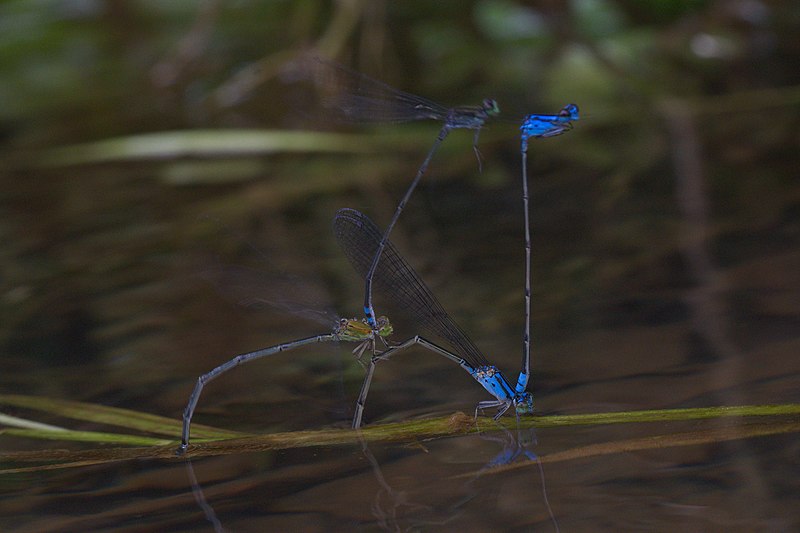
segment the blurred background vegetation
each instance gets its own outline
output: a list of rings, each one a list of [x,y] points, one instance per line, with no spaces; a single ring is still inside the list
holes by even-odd
[[[800,10],[795,2],[682,0],[446,1],[321,0],[204,2],[10,0],[0,3],[0,240],[0,345],[2,390],[70,397],[179,413],[195,376],[236,353],[326,330],[276,313],[254,314],[233,306],[198,277],[207,261],[259,264],[267,280],[292,276],[320,289],[312,300],[348,315],[360,308],[361,286],[332,242],[329,221],[338,207],[356,207],[385,224],[438,130],[434,123],[365,129],[314,121],[314,106],[297,108],[296,93],[280,78],[283,64],[304,54],[329,57],[400,88],[449,105],[474,104],[489,96],[498,99],[504,119],[490,124],[480,137],[484,171],[478,173],[468,132],[449,136],[392,237],[456,317],[502,368],[516,368],[521,327],[522,233],[517,126],[524,113],[554,113],[569,101],[581,105],[582,119],[566,136],[533,142],[529,152],[534,244],[535,389],[563,407],[615,401],[640,406],[706,402],[701,393],[747,383],[753,368],[779,367],[798,350],[800,319],[800,186]],[[248,396],[248,402],[289,401],[329,384],[335,357],[296,355],[226,379],[229,390],[271,382]],[[407,406],[434,405],[408,383],[438,388],[425,370],[441,363],[422,356],[415,366],[398,370],[406,383],[393,385]],[[742,401],[798,401],[795,371],[786,369],[767,391],[751,382]],[[649,373],[667,377],[660,387],[641,381],[622,392],[607,382]],[[682,391],[667,376],[687,372],[699,378]],[[398,401],[375,393],[375,412],[391,412]],[[361,369],[351,364],[344,371],[348,389],[357,388]],[[466,390],[454,399],[469,404],[475,391]],[[281,422],[286,412],[263,415]]]

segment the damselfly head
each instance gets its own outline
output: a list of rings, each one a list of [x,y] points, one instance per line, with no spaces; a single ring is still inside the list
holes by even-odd
[[[393,333],[393,327],[389,320],[387,316],[379,316],[376,322],[377,326],[377,332],[380,337],[387,337]]]
[[[524,392],[516,396],[515,401],[515,409],[517,414],[529,414],[533,412],[533,396],[528,392]]]
[[[571,121],[575,121],[579,120],[579,109],[577,105],[572,103],[567,105],[559,112],[559,116],[566,118]]]
[[[484,99],[482,103],[482,108],[485,113],[490,116],[498,115],[500,113],[500,109],[498,104],[496,100],[492,99]]]

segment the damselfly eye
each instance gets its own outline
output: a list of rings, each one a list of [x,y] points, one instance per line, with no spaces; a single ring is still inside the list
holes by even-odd
[[[492,99],[484,99],[482,103],[483,108],[486,113],[491,115],[494,114],[499,114],[500,110],[496,100]]]
[[[559,113],[559,117],[568,117],[572,120],[579,120],[579,107],[575,104],[569,104],[563,108]]]

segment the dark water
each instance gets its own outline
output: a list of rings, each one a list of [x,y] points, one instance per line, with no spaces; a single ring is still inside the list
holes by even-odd
[[[179,418],[196,376],[236,353],[324,331],[325,327],[269,311],[255,312],[238,307],[198,275],[217,256],[236,264],[256,264],[275,280],[278,272],[310,281],[301,287],[337,309],[358,309],[360,286],[332,244],[327,224],[336,206],[379,206],[377,214],[387,213],[394,194],[381,192],[376,184],[354,185],[345,196],[275,199],[284,179],[273,176],[235,186],[177,188],[163,183],[147,165],[27,171],[10,180],[12,210],[3,225],[16,237],[6,249],[8,276],[2,390],[118,406]],[[790,531],[798,527],[798,440],[794,434],[597,455],[544,465],[544,488],[538,465],[521,454],[510,471],[481,472],[507,445],[494,432],[421,442],[369,445],[376,462],[358,444],[194,459],[195,492],[184,460],[143,460],[3,476],[0,509],[4,531],[209,530],[214,526],[197,500],[198,486],[220,525],[230,531],[489,530],[517,531],[660,530],[684,527],[694,531]],[[800,254],[789,244],[797,228],[789,213],[766,227],[744,224],[715,241],[716,275],[724,279],[724,291],[710,296],[724,311],[702,307],[678,250],[664,251],[657,259],[592,257],[591,263],[609,271],[609,281],[574,272],[561,302],[553,293],[534,299],[534,393],[540,414],[798,402],[797,276]],[[488,194],[469,185],[439,184],[426,187],[398,231],[398,242],[489,356],[512,375],[518,365],[520,250],[515,226],[516,189],[513,182]],[[345,347],[321,347],[278,355],[227,375],[205,389],[195,420],[225,428],[265,433],[347,424],[363,373]],[[380,365],[366,412],[366,422],[469,411],[485,396],[469,376],[447,362],[416,351]],[[707,428],[699,423],[540,429],[528,450],[541,456],[590,445]],[[570,230],[544,216],[558,217],[541,187],[535,193],[538,250],[534,268],[536,293],[565,282],[543,259],[575,247],[558,236]],[[3,439],[4,450],[63,448],[65,444]],[[247,214],[226,214],[226,208],[245,204]],[[410,330],[398,312],[398,336]],[[250,239],[264,256],[243,243]]]
[[[797,443],[794,437],[618,454],[539,467],[524,456],[515,463],[519,468],[499,473],[481,470],[503,450],[503,443],[475,435],[396,446],[371,446],[367,454],[359,447],[319,448],[298,452],[245,454],[193,461],[190,468],[184,461],[137,461],[101,467],[76,468],[41,474],[5,476],[2,506],[6,531],[160,530],[213,530],[215,524],[229,531],[341,531],[422,530],[515,531],[662,530],[680,526],[695,531],[790,531],[796,529],[796,484],[791,473],[797,469]],[[539,431],[536,451],[544,454],[583,442],[600,441],[614,437],[631,438],[631,432],[585,429],[571,432]],[[199,482],[192,492],[192,476]]]
[[[237,49],[188,59],[168,54],[131,28],[153,24],[173,43],[166,29],[122,9],[96,16],[64,8],[43,21],[42,50],[63,39],[72,44],[62,58],[24,48],[0,97],[17,99],[3,113],[0,192],[0,391],[121,407],[179,419],[197,376],[241,352],[328,331],[329,327],[269,309],[255,311],[238,306],[230,293],[203,280],[203,271],[220,262],[263,270],[266,288],[348,317],[359,314],[363,286],[337,249],[330,228],[336,209],[353,206],[385,225],[438,129],[436,124],[354,133],[365,154],[280,150],[246,154],[205,151],[136,157],[128,153],[67,163],[50,160],[53,148],[136,133],[171,130],[298,127],[275,86],[248,96],[240,107],[210,109],[196,96],[265,52]],[[530,144],[530,174],[533,232],[533,391],[539,415],[800,402],[800,206],[797,93],[791,33],[778,24],[765,29],[781,45],[762,57],[754,36],[747,61],[718,67],[676,66],[664,50],[653,78],[617,88],[620,73],[601,61],[576,70],[568,59],[541,66],[541,97],[554,112],[568,101],[578,101],[585,116],[568,135]],[[212,531],[215,525],[231,531],[792,531],[800,529],[797,432],[643,446],[648,437],[746,429],[750,421],[739,420],[540,428],[521,445],[496,429],[445,438],[307,448],[185,459],[136,459],[91,466],[0,474],[0,531]],[[477,171],[469,133],[451,133],[393,233],[393,241],[494,364],[516,377],[521,346],[523,257],[517,125],[496,122],[482,134],[483,173]],[[348,426],[364,372],[344,346],[321,346],[284,353],[227,374],[206,388],[194,419],[199,423],[261,434]],[[366,424],[471,411],[486,396],[477,384],[455,365],[418,350],[379,365],[365,413]],[[452,103],[480,102],[487,87],[503,87],[510,108],[530,106],[528,62],[514,70],[518,57],[533,57],[534,43],[493,42],[501,63],[476,54],[465,32],[455,42],[479,65],[475,90],[453,71],[428,82]],[[54,94],[26,89],[37,69],[60,62],[87,64],[88,85],[52,70]],[[91,450],[95,445],[14,438],[0,433],[0,452]],[[2,412],[80,430],[105,428],[4,406]],[[392,316],[398,340],[416,333],[402,311],[376,296],[377,309]],[[401,19],[421,47],[432,28],[421,20]],[[250,16],[233,25],[248,43],[263,31],[246,23]],[[152,76],[173,68],[182,79],[168,89]],[[661,21],[661,37],[687,26]],[[62,21],[84,20],[85,27],[67,31]],[[8,32],[3,50],[16,43]]]

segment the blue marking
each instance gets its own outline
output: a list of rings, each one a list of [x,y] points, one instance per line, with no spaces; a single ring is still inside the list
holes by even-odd
[[[557,136],[573,128],[571,122],[579,120],[579,110],[577,105],[573,104],[568,104],[556,115],[533,114],[527,116],[520,127],[522,147],[523,151],[527,151],[527,142],[530,137],[539,138]]]
[[[367,321],[368,325],[373,328],[377,328],[377,323],[371,310],[369,307],[365,306],[364,309],[365,316]]]
[[[490,394],[499,400],[504,401],[513,401],[515,396],[514,392],[509,384],[496,367],[491,366],[482,366],[475,369],[471,374]]]
[[[521,394],[525,392],[527,387],[529,376],[525,372],[521,372],[518,379],[515,389],[515,394]]]

